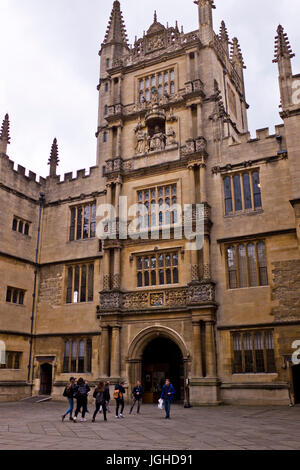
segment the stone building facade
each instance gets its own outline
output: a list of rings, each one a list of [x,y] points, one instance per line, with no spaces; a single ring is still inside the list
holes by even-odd
[[[0,345],[6,348],[6,364],[0,368],[0,400],[12,400],[33,394],[50,394],[59,399],[70,375],[83,376],[92,384],[102,379],[115,383],[123,378],[129,391],[137,379],[142,380],[147,403],[156,400],[163,380],[169,375],[176,387],[178,401],[194,405],[214,405],[222,403],[265,404],[283,404],[300,401],[299,367],[292,362],[300,332],[300,75],[293,75],[291,61],[293,55],[287,36],[280,25],[277,31],[274,63],[278,63],[282,122],[271,136],[268,129],[259,129],[255,139],[248,132],[243,56],[237,38],[230,40],[223,21],[218,35],[213,30],[214,0],[198,0],[199,28],[191,33],[160,24],[155,13],[154,21],[144,36],[129,46],[119,1],[114,1],[106,35],[100,51],[99,116],[97,134],[97,164],[86,174],[85,169],[61,178],[57,175],[58,145],[54,139],[49,161],[50,171],[48,178],[38,178],[20,166],[16,169],[7,154],[9,140],[9,117],[5,116],[0,135],[0,267]],[[141,216],[139,222],[144,236],[138,239],[122,237],[118,228],[114,239],[99,240],[96,229],[100,221],[95,212],[103,204],[110,204],[115,208],[117,220],[122,222],[121,197],[127,197],[128,207],[140,203],[149,208],[149,213]],[[179,215],[169,208],[175,203],[182,207],[192,204],[191,220],[195,226],[198,205],[202,204],[203,242],[200,250],[187,250],[187,238],[175,236]],[[156,228],[156,239],[145,237]],[[170,228],[170,237],[163,237],[165,227]]]

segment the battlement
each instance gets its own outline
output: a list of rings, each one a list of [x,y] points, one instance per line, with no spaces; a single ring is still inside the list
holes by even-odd
[[[1,176],[6,176],[4,174],[5,170],[11,171],[14,177],[19,177],[26,183],[30,182],[35,183],[38,187],[45,185],[46,179],[42,177],[37,177],[36,173],[29,170],[27,172],[26,168],[21,165],[16,165],[14,161],[12,161],[6,154],[0,153],[1,169]]]
[[[75,182],[79,180],[89,178],[97,175],[99,168],[98,166],[94,166],[89,168],[89,172],[88,174],[86,169],[77,170],[79,171],[76,172],[76,177],[73,177],[73,172],[69,172],[64,174],[64,179],[60,180],[61,177],[58,175],[56,178],[56,182],[61,185],[67,183],[71,182]]]
[[[280,124],[275,126],[275,134],[270,134],[270,128],[264,128],[256,130],[256,137],[251,137],[250,131],[243,134],[238,135],[237,140],[235,140],[231,137],[226,138],[229,146],[243,144],[247,143],[251,143],[267,141],[267,139],[271,139],[278,140],[278,136],[285,140],[285,129],[284,124]]]

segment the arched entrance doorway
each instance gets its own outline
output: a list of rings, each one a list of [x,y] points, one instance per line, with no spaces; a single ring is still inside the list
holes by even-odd
[[[128,366],[129,387],[133,387],[137,380],[142,381],[146,393],[143,401],[149,403],[153,403],[156,399],[159,393],[159,387],[157,390],[157,384],[161,387],[161,381],[168,376],[173,382],[176,389],[176,400],[179,402],[186,400],[185,393],[185,381],[189,376],[190,358],[190,354],[186,344],[182,336],[174,330],[168,327],[159,325],[155,325],[141,330],[132,341],[129,347],[127,360]]]
[[[40,365],[40,394],[43,395],[51,395],[52,389],[52,365],[47,363]]]
[[[298,365],[294,365],[292,368],[293,385],[295,401],[295,404],[300,404],[300,364]]]
[[[163,386],[167,377],[170,379],[175,389],[176,393],[175,400],[178,402],[184,402],[184,366],[182,353],[179,348],[174,342],[167,338],[159,337],[150,342],[146,347],[143,354],[142,363],[142,379],[144,391],[144,403],[157,403],[160,397]]]

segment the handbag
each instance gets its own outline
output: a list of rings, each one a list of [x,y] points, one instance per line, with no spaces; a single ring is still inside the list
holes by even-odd
[[[158,402],[158,408],[161,410],[163,410],[164,406],[163,407],[164,401],[164,400],[160,398]]]

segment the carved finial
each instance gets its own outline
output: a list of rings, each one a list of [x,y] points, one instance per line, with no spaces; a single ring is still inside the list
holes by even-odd
[[[231,47],[231,61],[235,66],[243,68],[246,68],[244,62],[240,46],[237,38],[233,38],[232,44]]]
[[[280,24],[277,29],[277,35],[275,39],[275,57],[273,61],[273,63],[278,63],[281,58],[284,58],[289,60],[294,57],[295,57],[295,55],[292,50],[288,37],[287,33],[284,32],[284,28]]]
[[[194,0],[194,3],[199,6],[202,7],[207,5],[208,4],[209,4],[211,8],[215,9],[216,7],[214,3],[214,0]]]
[[[8,145],[10,142],[10,127],[9,116],[10,115],[6,114],[4,119],[2,125],[0,133],[0,139],[1,141],[5,141]]]
[[[157,12],[155,9],[154,14],[154,23],[157,23]]]
[[[53,141],[53,144],[52,144],[50,157],[48,163],[50,166],[50,176],[56,176],[56,170],[59,163],[57,138],[56,140],[56,137]]]
[[[229,42],[229,38],[226,26],[224,21],[221,22],[219,37],[222,42],[227,43]]]
[[[124,22],[122,13],[120,7],[120,1],[116,0],[113,5],[113,7],[109,21],[104,41],[104,44],[115,43],[123,44],[128,48],[128,41],[126,29]]]

